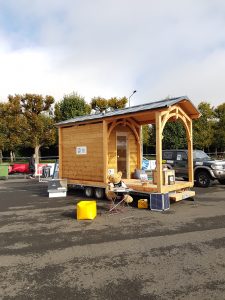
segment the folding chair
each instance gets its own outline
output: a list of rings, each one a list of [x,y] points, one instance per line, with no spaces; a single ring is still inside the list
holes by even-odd
[[[109,213],[120,212],[122,212],[126,204],[127,204],[128,207],[128,203],[124,200],[126,199],[125,195],[129,193],[129,189],[114,189],[112,192],[111,197],[110,199],[111,203],[109,211]],[[117,204],[116,201],[116,200],[118,200]]]

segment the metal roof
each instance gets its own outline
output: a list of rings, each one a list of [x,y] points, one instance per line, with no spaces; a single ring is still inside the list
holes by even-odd
[[[101,119],[109,117],[117,116],[146,111],[149,110],[154,110],[171,106],[175,104],[185,100],[190,102],[190,103],[196,111],[196,113],[199,113],[197,109],[189,99],[188,97],[184,96],[175,98],[167,99],[166,99],[154,102],[143,104],[125,108],[112,111],[108,112],[103,112],[103,113],[81,116],[71,119],[57,123],[56,126],[60,126],[67,125],[73,123],[88,121]]]

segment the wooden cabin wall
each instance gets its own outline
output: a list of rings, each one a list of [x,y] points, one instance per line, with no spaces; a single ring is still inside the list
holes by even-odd
[[[103,126],[101,122],[96,124],[88,124],[79,126],[75,126],[66,128],[62,128],[62,157],[59,158],[62,159],[62,178],[73,179],[78,180],[97,181],[102,182],[104,177],[103,174]],[[87,154],[81,155],[76,155],[76,147],[80,146],[87,146]]]
[[[135,170],[137,168],[138,160],[138,153],[137,142],[135,137],[132,131],[129,127],[125,126],[117,125],[113,130],[110,135],[108,143],[108,169],[114,169],[116,173],[117,172],[121,170],[117,170],[117,155],[116,136],[117,132],[126,133],[128,134],[128,158],[127,156],[128,162],[128,178],[132,178],[132,174]]]

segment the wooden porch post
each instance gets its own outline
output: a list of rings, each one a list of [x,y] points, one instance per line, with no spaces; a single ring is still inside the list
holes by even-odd
[[[59,178],[62,178],[63,173],[62,170],[62,128],[60,127],[58,128],[59,140],[59,151],[58,149],[59,153]]]
[[[137,150],[138,154],[137,152],[138,155],[137,160],[138,169],[141,169],[142,165],[142,158],[143,154],[142,145],[143,144],[142,137],[142,128],[140,125],[138,131],[139,137],[139,141],[137,141],[138,144],[137,145],[138,149]]]
[[[161,116],[161,112],[157,112],[155,113],[156,125],[156,161],[157,179],[157,190],[160,194],[162,191],[163,180],[162,163],[162,131]]]
[[[108,170],[108,125],[106,121],[104,119],[103,121],[103,181],[106,185],[107,182]]]
[[[193,182],[191,183],[194,184],[194,180],[193,165],[193,148],[192,125],[192,121],[191,119],[189,123],[188,121],[189,132],[190,130],[190,136],[188,136],[188,174],[189,182]]]

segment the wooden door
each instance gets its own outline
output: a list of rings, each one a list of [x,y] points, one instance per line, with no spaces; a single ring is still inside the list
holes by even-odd
[[[122,176],[123,178],[127,178],[127,161],[128,163],[127,154],[127,135],[119,135],[118,133],[117,138],[117,171],[121,171],[123,175]]]

